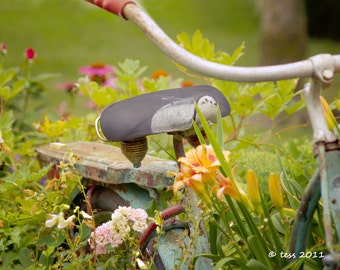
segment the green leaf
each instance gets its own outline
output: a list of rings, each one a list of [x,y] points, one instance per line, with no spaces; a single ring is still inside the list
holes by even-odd
[[[180,45],[182,45],[186,50],[191,51],[192,51],[190,36],[185,32],[181,32],[183,33],[177,35],[177,40],[179,41]]]
[[[109,87],[102,87],[98,86],[96,87],[90,91],[89,90],[89,95],[93,102],[97,103],[96,104],[99,108],[103,108],[108,105],[112,103],[113,103],[113,101],[117,100],[117,95],[118,97],[117,91]]]
[[[0,86],[3,86],[4,85],[13,79],[16,72],[14,68],[10,68],[12,69],[8,69],[8,70],[1,73],[0,74]]]
[[[32,252],[29,248],[25,247],[21,249],[20,248],[19,255],[18,253],[20,263],[26,268],[29,268],[32,264],[33,266],[33,260],[31,258]]]
[[[2,258],[2,269],[11,269],[11,267],[10,267],[13,261],[17,260],[18,258],[18,254],[16,252],[8,251],[9,252],[5,252]]]
[[[6,111],[1,115],[0,120],[0,129],[1,129],[3,133],[9,132],[11,129],[12,125],[14,121],[14,116],[13,111],[9,110],[11,111]]]
[[[10,99],[14,97],[18,94],[23,90],[27,83],[28,82],[24,79],[20,79],[20,80],[14,82],[13,85],[12,89],[10,93],[9,98]]]
[[[192,119],[192,124],[194,128],[197,138],[198,137],[200,144],[204,144],[206,143],[200,128],[198,127],[197,123],[193,120]]]
[[[264,242],[255,235],[252,235],[247,238],[247,239],[249,246],[251,250],[254,254],[256,259],[258,260],[265,265],[268,264],[270,265],[267,249],[265,247],[266,243]]]
[[[118,63],[118,69],[115,70],[115,73],[121,77],[128,78],[137,78],[146,71],[147,67],[146,66],[142,67],[140,67],[140,62],[139,60],[135,60],[127,59],[122,63]]]
[[[290,99],[293,94],[293,92],[296,86],[296,80],[294,79],[290,79],[292,80],[281,80],[276,82],[277,84],[278,90],[281,96],[288,96],[289,98]]]
[[[219,161],[220,161],[223,172],[231,179],[233,179],[233,178],[230,167],[229,166],[217,141],[209,125],[201,111],[199,109],[197,105],[196,106],[196,111],[198,115],[208,139],[209,142],[212,146]]]
[[[275,228],[279,233],[284,234],[285,232],[285,228],[284,228],[280,214],[280,213],[277,212],[271,215],[271,220]]]
[[[10,93],[11,89],[9,86],[4,86],[0,87],[0,95],[5,101],[9,100]]]
[[[246,269],[261,270],[268,270],[272,268],[269,268],[259,261],[254,259],[250,259],[246,266]]]
[[[224,258],[218,261],[213,269],[213,270],[217,270],[224,269],[223,266],[230,263],[234,261],[236,261],[236,259],[232,257],[227,257],[225,258]],[[246,265],[245,265],[240,268],[242,269],[246,269]],[[237,264],[239,264],[242,262],[238,261],[237,260]]]
[[[235,50],[231,57],[228,53],[222,52],[219,53],[218,56],[219,63],[227,65],[233,65],[243,54],[243,50],[245,47],[243,42],[239,47],[235,49]]]

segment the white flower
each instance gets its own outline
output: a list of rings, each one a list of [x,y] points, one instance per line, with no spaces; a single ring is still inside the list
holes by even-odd
[[[112,215],[111,218],[112,229],[123,236],[129,233],[131,229],[129,225],[127,217],[123,215],[123,214],[116,210],[115,211]]]
[[[137,261],[136,259],[139,269],[143,269],[141,270],[147,269],[147,267],[145,263],[139,258],[137,258]]]
[[[47,227],[53,227],[54,225],[58,223],[60,217],[59,215],[51,214],[50,217],[50,219],[46,220],[45,225]],[[63,215],[61,218],[63,219]]]
[[[60,229],[65,228],[73,223],[73,219],[76,217],[73,215],[71,216],[65,220],[64,218],[64,214],[65,213],[61,212],[57,215],[56,214],[52,214],[50,215],[50,219],[46,220],[45,225],[47,227],[52,227],[57,224],[59,225],[57,227]]]
[[[52,142],[51,144],[50,142],[50,147],[54,150],[58,150],[62,148],[66,148],[67,147],[64,143],[56,142]]]
[[[131,211],[131,216],[128,218],[134,223],[133,225],[133,229],[138,232],[142,233],[147,227],[147,220],[148,216],[144,209],[133,209],[132,213]]]
[[[80,213],[83,217],[85,219],[90,219],[91,221],[92,217],[93,216],[88,215],[86,212],[82,211],[80,211]]]

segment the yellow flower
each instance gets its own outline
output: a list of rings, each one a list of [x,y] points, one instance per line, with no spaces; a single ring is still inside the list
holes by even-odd
[[[36,125],[36,129],[41,132],[45,134],[50,138],[52,139],[62,135],[64,132],[64,130],[66,122],[61,120],[57,120],[56,122],[51,122],[48,116],[46,114],[45,117],[45,121],[40,123]]]
[[[332,111],[327,102],[322,96],[320,96],[320,100],[322,105],[324,115],[328,126],[331,131],[333,131],[337,124],[337,122],[332,112]]]
[[[268,181],[269,188],[269,192],[271,199],[271,200],[275,207],[281,210],[283,206],[283,196],[280,183],[278,176],[274,173],[270,173]]]
[[[209,194],[209,189],[217,183],[216,174],[220,164],[211,145],[202,145],[197,146],[198,147],[187,152],[184,157],[178,158],[181,163],[180,172],[175,175],[175,181],[173,186],[173,190],[175,194],[183,187],[186,186],[190,188],[203,200],[207,203],[211,202]],[[225,157],[228,161],[229,152],[225,152]]]
[[[261,199],[259,190],[257,177],[255,172],[252,170],[248,170],[247,175],[246,173],[246,178],[248,194],[249,198],[251,203],[255,206],[259,205],[261,203]]]

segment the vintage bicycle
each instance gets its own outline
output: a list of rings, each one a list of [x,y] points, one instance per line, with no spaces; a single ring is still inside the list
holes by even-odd
[[[194,142],[195,135],[192,129],[191,121],[196,118],[194,103],[201,104],[204,111],[204,100],[208,105],[205,117],[216,111],[216,104],[220,104],[222,116],[228,115],[230,109],[227,100],[212,88],[202,85],[196,89],[190,88],[185,94],[177,89],[168,90],[160,94],[151,94],[147,97],[136,97],[122,103],[117,103],[106,109],[96,122],[98,136],[104,140],[121,142],[122,151],[137,169],[126,169],[124,159],[119,150],[92,143],[69,144],[86,161],[78,165],[78,169],[85,178],[108,183],[112,188],[106,189],[97,186],[90,192],[98,198],[96,207],[106,210],[112,210],[118,206],[128,204],[143,208],[152,197],[158,197],[154,189],[168,186],[169,180],[165,175],[166,170],[174,170],[176,163],[145,156],[146,152],[145,135],[167,132],[173,135],[174,146],[177,157],[183,156],[182,138],[188,138]],[[303,61],[275,66],[257,67],[243,67],[227,66],[207,61],[188,52],[171,40],[138,4],[130,0],[89,0],[87,1],[136,24],[155,45],[171,59],[195,72],[221,80],[243,82],[254,82],[275,81],[296,78],[309,78],[309,82],[304,87],[303,92],[313,131],[314,152],[319,167],[310,181],[302,197],[295,221],[290,242],[290,253],[301,254],[306,250],[307,242],[314,213],[320,200],[323,204],[323,213],[327,253],[323,260],[324,269],[340,269],[340,252],[337,247],[340,236],[340,148],[338,137],[329,131],[323,112],[319,97],[321,88],[328,87],[332,82],[335,73],[340,72],[340,55],[320,54]],[[112,115],[134,104],[140,104],[149,101],[143,114],[136,119],[131,119],[129,126],[112,119]],[[173,265],[171,261],[166,259],[170,256],[179,256],[179,254],[169,253],[168,245],[173,245],[177,235],[172,234],[158,245],[159,260],[157,269],[172,269]],[[41,159],[47,162],[62,159],[62,153],[42,147],[38,149]],[[172,220],[169,224],[169,231],[175,230],[178,237],[188,225]],[[178,206],[169,210],[164,210],[164,218],[169,218],[183,211],[183,207]],[[211,269],[210,261],[202,259],[196,262],[196,269]],[[209,247],[204,235],[200,243],[201,248],[198,252],[206,251]],[[86,154],[82,152],[84,147],[94,152],[90,158],[86,158]],[[183,112],[184,117],[178,120],[177,112]],[[116,128],[120,126],[121,132],[117,135]],[[156,102],[157,106],[151,110],[150,106]],[[176,123],[169,124],[173,118]],[[195,96],[198,88],[199,95]],[[107,205],[107,201],[114,203]],[[136,157],[137,153],[142,155]]]

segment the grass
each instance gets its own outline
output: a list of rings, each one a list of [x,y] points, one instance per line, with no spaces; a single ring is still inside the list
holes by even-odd
[[[19,53],[29,46],[34,47],[39,54],[40,63],[38,69],[45,71],[57,72],[67,79],[77,78],[77,69],[82,65],[86,65],[93,62],[100,61],[113,64],[126,58],[139,59],[146,65],[150,66],[149,72],[155,69],[164,68],[176,71],[176,69],[168,58],[158,51],[137,27],[130,22],[119,18],[109,13],[80,0],[66,2],[62,0],[47,1],[37,0],[28,1],[22,0],[3,0],[0,4],[0,16],[6,20],[0,25],[0,40],[6,42],[14,62],[19,59],[14,53]],[[145,2],[147,10],[172,38],[176,39],[176,34],[183,31],[192,33],[199,28],[208,38],[216,43],[216,47],[232,52],[242,42],[246,40],[249,33],[258,31],[254,26],[251,31],[242,25],[240,26],[247,31],[238,31],[238,26],[234,27],[236,16],[229,17],[225,20],[225,15],[219,7],[219,2],[207,4],[203,1],[182,1],[176,0],[160,2],[151,0]],[[249,2],[238,14],[242,15],[238,19],[244,23],[247,13],[252,15],[247,21],[251,23],[257,22]],[[225,33],[224,29],[232,29]],[[242,12],[248,8],[247,12]]]
[[[0,27],[0,42],[7,42],[9,54],[6,61],[8,66],[17,64],[23,57],[22,52],[28,47],[33,47],[38,53],[37,64],[34,68],[33,73],[45,72],[59,74],[58,78],[47,83],[51,99],[51,107],[68,98],[56,91],[56,84],[63,82],[76,80],[79,76],[77,71],[80,66],[88,65],[94,62],[103,62],[109,64],[115,64],[127,58],[140,60],[142,64],[149,67],[145,75],[150,75],[155,69],[166,69],[175,76],[184,76],[176,68],[171,61],[155,47],[133,23],[122,19],[81,0],[55,0],[51,1],[43,0],[1,0],[0,5],[0,16],[2,20]],[[246,45],[245,54],[237,64],[247,66],[256,65],[259,61],[259,33],[258,29],[259,19],[252,2],[248,0],[215,0],[211,1],[197,0],[173,0],[169,1],[149,0],[144,0],[143,4],[148,12],[159,24],[171,38],[176,39],[176,34],[185,31],[191,35],[196,29],[200,29],[205,37],[214,42],[217,49],[232,53],[244,41]],[[340,43],[322,40],[311,40],[307,56],[325,52],[336,54],[340,51]]]

